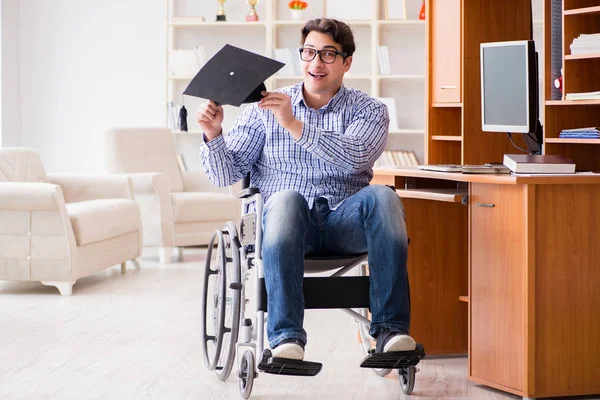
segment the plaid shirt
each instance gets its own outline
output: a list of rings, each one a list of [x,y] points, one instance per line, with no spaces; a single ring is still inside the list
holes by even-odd
[[[256,103],[250,104],[236,120],[231,131],[225,135],[220,135],[209,142],[204,141],[200,148],[200,153],[207,176],[215,186],[228,186],[240,180],[250,171],[252,186],[259,188],[266,204],[271,194],[291,188],[303,195],[311,209],[316,198],[325,197],[331,209],[337,208],[341,202],[369,184],[373,174],[372,168],[375,161],[383,152],[388,133],[389,123],[388,111],[384,104],[360,91],[342,86],[336,95],[322,109],[314,110],[305,104],[301,83],[277,91],[290,95],[294,118],[303,122],[302,137],[297,141],[280,125],[270,110],[261,110]]]

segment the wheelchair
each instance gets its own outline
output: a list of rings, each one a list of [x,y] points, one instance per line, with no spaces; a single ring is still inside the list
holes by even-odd
[[[320,372],[322,363],[285,359],[273,357],[269,349],[264,349],[267,300],[261,253],[263,204],[261,194],[257,188],[249,187],[250,179],[249,173],[243,180],[243,189],[237,196],[242,199],[242,214],[239,230],[231,220],[222,229],[214,231],[208,245],[203,287],[201,332],[204,361],[208,370],[214,371],[221,381],[227,380],[237,358],[240,396],[244,399],[249,398],[259,371],[272,374],[306,376],[314,376]],[[415,351],[375,353],[373,340],[369,334],[369,278],[367,272],[367,253],[353,255],[313,257],[305,258],[305,272],[304,283],[305,309],[341,309],[357,321],[359,336],[365,355],[359,366],[372,369],[379,376],[386,376],[393,370],[397,370],[402,393],[411,394],[415,383],[416,366],[425,355],[422,344],[417,344]],[[245,294],[251,283],[256,301],[254,319],[244,317],[250,303]],[[329,277],[310,277],[305,274],[327,272],[334,271]],[[342,276],[353,270],[355,276]]]

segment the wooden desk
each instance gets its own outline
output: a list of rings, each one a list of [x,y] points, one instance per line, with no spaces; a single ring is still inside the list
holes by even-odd
[[[427,354],[446,354],[469,353],[469,380],[525,397],[539,397],[600,394],[600,210],[600,175],[540,176],[472,175],[406,169],[376,170],[372,183],[394,184],[404,204],[410,244],[408,261],[412,310],[411,333],[425,347]]]

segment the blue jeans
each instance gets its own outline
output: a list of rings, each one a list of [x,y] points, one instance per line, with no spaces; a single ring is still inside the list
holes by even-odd
[[[403,206],[395,191],[383,185],[369,185],[344,201],[337,209],[331,211],[325,198],[318,198],[310,210],[304,196],[293,190],[277,192],[269,198],[263,213],[263,235],[262,252],[266,288],[268,295],[267,335],[270,347],[274,348],[283,340],[293,338],[307,342],[306,332],[303,328],[304,308],[303,283],[305,255],[329,253],[336,254],[353,254],[368,252],[370,283],[370,308],[372,315],[370,334],[376,338],[383,329],[390,329],[409,334],[410,310],[408,289],[407,264],[408,243]]]

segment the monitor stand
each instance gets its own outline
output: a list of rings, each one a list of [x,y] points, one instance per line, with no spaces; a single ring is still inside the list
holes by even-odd
[[[543,140],[543,128],[538,118],[538,120],[536,125],[536,129],[535,133],[526,133],[522,135],[525,141],[530,155],[538,155],[542,154],[542,148],[541,148]]]

